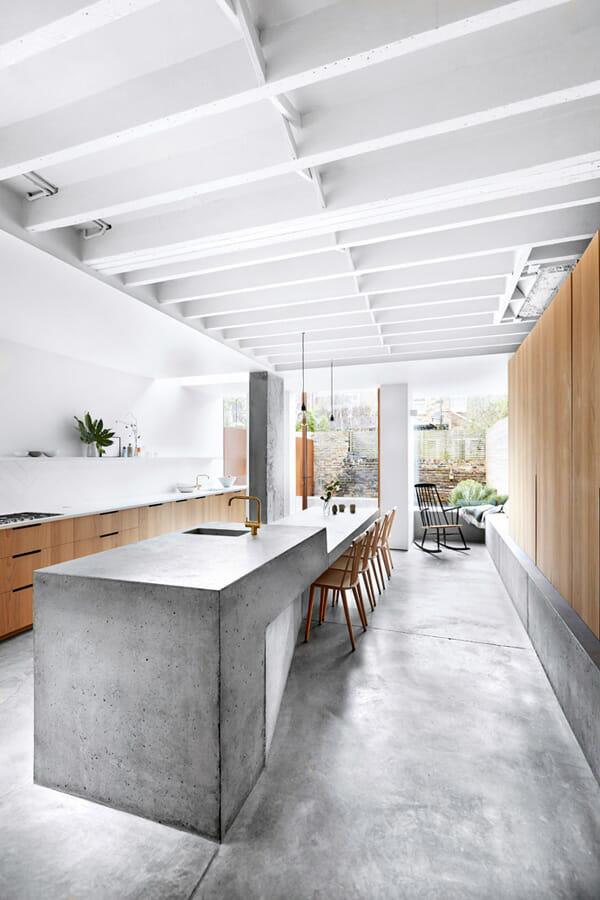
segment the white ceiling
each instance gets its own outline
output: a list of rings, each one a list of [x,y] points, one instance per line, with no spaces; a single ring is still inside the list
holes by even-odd
[[[0,19],[6,24],[0,43],[0,227],[113,286],[165,315],[165,329],[175,320],[231,349],[232,357],[287,373],[299,367],[299,334],[305,331],[308,368],[360,366],[364,373],[411,361],[511,354],[534,324],[514,317],[528,262],[543,266],[576,261],[600,223],[600,4],[594,0],[454,0],[401,3],[390,0],[98,0],[29,0],[25,5],[0,0]],[[32,171],[59,190],[29,202]],[[111,230],[86,240],[100,218]]]

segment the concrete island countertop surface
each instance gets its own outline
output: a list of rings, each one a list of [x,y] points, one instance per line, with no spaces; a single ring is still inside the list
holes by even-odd
[[[343,551],[356,536],[375,519],[378,512],[376,507],[358,508],[356,513],[325,517],[319,507],[295,513],[272,524],[262,525],[256,538],[248,532],[240,536],[198,534],[177,532],[37,570],[42,573],[191,588],[202,590],[220,591],[287,553],[320,531],[324,532],[329,563]],[[244,525],[236,523],[204,523],[201,527],[227,530],[244,530]]]
[[[150,495],[147,494],[116,501],[110,504],[104,503],[100,504],[88,503],[75,506],[67,505],[45,504],[53,510],[57,510],[57,514],[40,519],[32,519],[17,523],[0,525],[0,529],[24,527],[33,523],[37,524],[56,521],[66,518],[71,518],[92,515],[165,503],[216,496],[229,493],[234,493],[247,490],[247,485],[239,484],[231,487],[205,488],[188,493],[178,491],[162,492]],[[50,509],[28,509],[24,510],[6,509],[0,509],[0,515],[7,515],[17,512],[50,512]]]

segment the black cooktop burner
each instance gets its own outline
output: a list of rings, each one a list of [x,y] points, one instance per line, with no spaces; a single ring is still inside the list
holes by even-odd
[[[19,524],[27,521],[63,515],[59,513],[22,512],[9,514],[0,515],[0,526],[5,525]]]

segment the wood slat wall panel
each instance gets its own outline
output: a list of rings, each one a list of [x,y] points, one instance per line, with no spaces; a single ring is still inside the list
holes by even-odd
[[[540,379],[534,391],[537,402],[535,425],[537,437],[537,555],[536,564],[567,601],[571,603],[571,517],[563,512],[571,510],[572,478],[571,403],[572,391],[571,362],[571,276],[566,280],[536,327],[540,369]]]
[[[599,572],[600,432],[600,264],[599,235],[595,236],[573,273],[573,464],[572,547],[573,559],[572,606],[598,637],[600,628]]]

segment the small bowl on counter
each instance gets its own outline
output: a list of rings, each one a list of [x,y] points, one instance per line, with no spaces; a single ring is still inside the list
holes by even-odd
[[[232,486],[235,482],[237,476],[219,476],[218,479],[221,484],[224,488],[228,488]]]
[[[28,452],[28,456],[38,458],[36,457],[41,457],[43,453],[43,451],[39,450],[29,450]]]
[[[56,457],[58,454],[60,452],[56,449],[47,449],[42,451],[44,456],[47,457]]]
[[[177,483],[175,486],[177,491],[181,493],[193,493],[196,489],[195,483]]]

